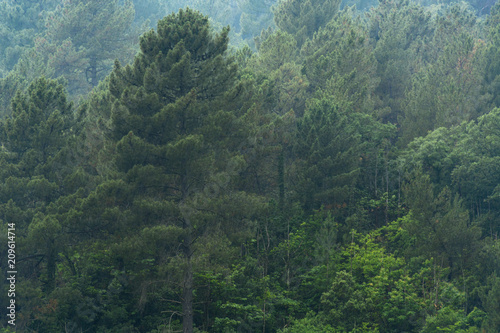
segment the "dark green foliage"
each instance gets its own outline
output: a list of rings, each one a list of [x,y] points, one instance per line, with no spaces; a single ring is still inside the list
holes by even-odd
[[[360,137],[356,127],[350,120],[348,115],[343,112],[333,101],[321,100],[311,101],[302,121],[298,125],[298,136],[296,140],[295,154],[299,157],[298,163],[306,164],[300,167],[307,168],[299,173],[307,178],[300,180],[297,189],[305,208],[309,210],[316,209],[322,205],[331,207],[336,206],[340,207],[349,200],[353,194],[353,190],[359,170],[359,156],[355,150]]]
[[[17,252],[19,257],[20,281],[29,280],[32,275],[38,277],[31,286],[20,284],[20,298],[26,301],[25,320],[18,324],[22,327],[34,327],[38,325],[49,330],[58,327],[51,316],[46,317],[34,324],[32,314],[37,311],[35,307],[51,302],[49,296],[56,286],[56,273],[59,260],[58,253],[63,252],[66,241],[62,221],[48,213],[52,204],[65,195],[70,193],[63,186],[64,180],[72,174],[74,166],[71,149],[78,129],[72,105],[67,99],[63,86],[56,81],[42,78],[36,80],[30,85],[25,93],[18,91],[12,102],[12,115],[1,122],[2,148],[0,161],[2,168],[0,179],[2,185],[0,213],[3,223],[16,223]],[[38,298],[42,292],[44,296],[35,304],[31,302],[32,298]]]
[[[56,82],[42,78],[36,81],[28,87],[27,93],[18,92],[12,101],[12,116],[6,119],[2,124],[4,154],[12,158],[19,167],[20,173],[28,177],[40,175],[52,178],[57,177],[48,170],[54,169],[46,165],[56,161],[59,153],[72,135],[73,116],[72,105],[68,102],[62,86]]]
[[[384,137],[388,138],[391,134],[391,127],[377,123],[371,116],[353,112],[349,107],[345,107],[332,99],[326,97],[322,99],[311,99],[303,119],[299,122],[295,147],[296,167],[299,171],[300,178],[296,180],[297,186],[295,190],[307,210],[316,209],[322,206],[336,209],[349,208],[357,195],[356,186],[359,180],[364,153],[366,158],[381,144]]]
[[[434,258],[440,258],[441,263],[450,267],[450,273],[457,275],[474,266],[474,260],[479,250],[478,242],[481,231],[477,225],[470,223],[468,214],[457,197],[452,198],[449,189],[445,187],[436,198],[428,178],[417,173],[414,179],[410,179],[410,185],[404,190],[410,205],[413,221],[408,225],[408,229],[415,238],[415,247],[418,252]]]
[[[246,200],[250,212],[253,206],[250,202],[255,200],[234,188],[233,179],[244,165],[244,161],[238,154],[238,150],[245,141],[243,124],[238,119],[241,115],[240,89],[236,81],[236,66],[233,59],[226,55],[228,29],[223,29],[220,34],[212,35],[207,18],[187,8],[160,21],[157,30],[146,34],[140,39],[141,52],[131,66],[122,67],[117,62],[110,78],[109,89],[115,100],[111,116],[117,152],[116,163],[119,171],[123,172],[127,191],[134,199],[125,211],[135,229],[144,232],[148,228],[170,228],[178,233],[178,237],[162,240],[162,246],[157,251],[170,260],[160,263],[158,277],[178,281],[181,287],[167,290],[170,299],[182,299],[183,325],[185,330],[192,331],[194,316],[193,310],[194,269],[204,271],[202,257],[195,256],[197,246],[211,246],[216,251],[221,246],[230,246],[216,239],[226,232],[227,241],[235,242],[240,237],[244,237],[246,211],[234,211],[235,207]],[[217,264],[212,260],[207,260],[205,270]],[[238,237],[233,233],[238,230],[244,233]],[[237,225],[229,224],[229,221],[239,221]],[[124,241],[123,248],[131,247]],[[127,194],[124,200],[130,200]]]
[[[494,331],[500,329],[500,319],[499,315],[500,311],[499,307],[500,289],[500,280],[495,273],[492,276],[488,277],[487,285],[483,287],[481,291],[481,298],[487,317],[484,326],[488,331]]]

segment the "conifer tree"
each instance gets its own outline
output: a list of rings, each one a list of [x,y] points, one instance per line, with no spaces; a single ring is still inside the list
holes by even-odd
[[[377,71],[376,75],[380,80],[375,92],[379,97],[387,111],[384,117],[385,121],[396,123],[402,110],[405,93],[411,86],[411,79],[413,74],[418,71],[425,61],[426,49],[425,45],[429,44],[434,32],[434,28],[431,18],[431,13],[422,6],[406,0],[387,1],[382,0],[379,5],[367,13],[369,20],[369,34],[374,46],[374,54],[376,61]]]
[[[11,101],[18,91],[25,91],[33,81],[40,77],[51,77],[54,72],[52,69],[47,67],[42,56],[41,56],[33,49],[25,51],[14,67],[5,78],[0,79],[0,116],[8,116],[12,113]]]
[[[281,0],[276,6],[274,10],[275,21],[278,28],[287,32],[296,38],[298,46],[301,47],[307,38],[312,38],[313,34],[328,23],[338,12],[340,4],[340,0],[308,0],[304,1],[296,0]]]
[[[276,3],[276,0],[261,0],[259,1],[243,0],[238,1],[238,6],[241,11],[240,23],[242,36],[243,39],[251,39],[254,37],[259,36],[262,30],[274,25],[273,20],[272,6]]]
[[[36,39],[35,44],[36,50],[44,56],[49,66],[55,69],[54,77],[64,76],[69,82],[68,90],[70,94],[82,94],[88,92],[90,88],[97,86],[98,82],[112,69],[112,62],[115,58],[126,62],[134,55],[134,42],[138,35],[132,26],[134,18],[134,8],[132,2],[128,1],[122,3],[116,0],[104,2],[100,1],[65,1],[47,16],[46,23],[46,33]]]
[[[171,228],[179,233],[179,242],[169,243],[174,252],[171,278],[177,276],[182,290],[180,294],[184,332],[192,332],[195,315],[193,308],[195,287],[193,273],[196,262],[195,250],[198,243],[207,241],[206,236],[223,229],[230,240],[233,227],[244,231],[243,217],[247,209],[241,210],[242,206],[252,207],[252,200],[248,198],[250,205],[242,203],[246,196],[235,190],[232,178],[243,168],[244,162],[238,152],[245,137],[241,119],[242,114],[240,96],[242,87],[236,84],[236,66],[233,59],[226,54],[229,29],[225,28],[215,36],[211,31],[207,18],[189,8],[170,15],[160,21],[156,31],[147,32],[140,40],[141,51],[132,65],[122,66],[117,62],[110,78],[109,90],[116,100],[112,109],[113,134],[117,143],[117,165],[120,171],[126,174],[125,180],[135,197],[131,210],[139,229],[154,226]]]
[[[296,167],[301,169],[300,176],[296,190],[307,212],[319,208],[323,205],[331,209],[335,204],[338,208],[348,201],[353,191],[359,169],[359,159],[356,153],[357,146],[360,142],[357,130],[350,121],[348,114],[331,100],[324,99],[310,101],[304,117],[298,124],[298,131],[295,147],[295,152],[297,156]]]
[[[65,180],[72,172],[72,165],[69,161],[70,152],[68,147],[75,133],[73,108],[72,103],[68,102],[63,86],[57,81],[41,78],[34,81],[28,88],[26,92],[18,91],[12,102],[12,114],[0,123],[1,140],[0,163],[2,171],[0,175],[0,215],[4,223],[16,223],[19,252],[27,259],[24,263],[21,259],[19,263],[23,268],[23,275],[33,286],[33,290],[40,287],[48,296],[56,286],[56,277],[58,253],[63,250],[64,239],[59,221],[46,216],[47,208],[56,200],[67,193],[63,185]],[[32,310],[32,304],[28,298],[33,296],[31,291],[26,290],[26,315]],[[35,258],[41,265],[30,265]]]
[[[57,0],[44,0],[42,1],[28,0],[22,1],[2,1],[0,4],[0,17],[3,17],[0,21],[0,45],[2,45],[0,52],[0,77],[6,76],[8,71],[12,70],[14,66],[22,55],[25,52],[34,45],[34,37],[45,30],[44,19],[48,11],[53,10],[57,4]]]
[[[426,68],[415,75],[412,88],[407,94],[403,114],[400,118],[402,135],[401,144],[409,143],[413,138],[425,135],[429,131],[441,126],[449,127],[453,125],[457,125],[464,121],[475,119],[485,111],[485,100],[481,95],[484,68],[481,58],[484,46],[483,42],[474,36],[475,17],[469,12],[456,6],[449,9],[446,16],[440,19],[432,42],[435,59]],[[469,26],[469,30],[464,29]]]
[[[357,112],[373,113],[376,106],[372,96],[378,81],[376,77],[376,61],[374,57],[372,48],[369,44],[368,35],[360,23],[355,21],[352,17],[354,13],[346,11],[331,20],[327,25],[323,27],[309,40],[302,47],[301,54],[304,58],[304,66],[303,70],[311,84],[312,90],[322,90],[325,94],[335,96],[338,100],[349,104]]]
[[[500,101],[499,95],[500,85],[500,62],[498,55],[500,48],[500,35],[499,31],[500,21],[500,4],[496,3],[493,7],[487,21],[488,35],[488,40],[484,56],[486,69],[484,73],[485,77],[485,81],[486,91],[490,98],[489,103],[491,107],[500,107]]]

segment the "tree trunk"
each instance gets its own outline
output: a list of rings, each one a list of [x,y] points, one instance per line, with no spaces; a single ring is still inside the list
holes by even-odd
[[[87,80],[90,84],[92,87],[96,87],[98,85],[97,72],[97,61],[95,58],[91,58],[90,61],[89,67],[87,69]]]
[[[183,329],[183,333],[193,333],[193,272],[191,260],[192,254],[192,245],[193,241],[192,236],[192,225],[189,212],[184,211],[182,214],[183,216],[183,227],[185,234],[183,241],[183,253],[186,265],[183,280],[182,303]],[[188,196],[188,180],[189,176],[186,170],[181,180],[181,205],[184,204]],[[185,166],[183,169],[187,170]]]
[[[48,293],[52,292],[55,288],[56,263],[56,254],[54,242],[52,239],[49,243],[47,254],[47,282],[46,289],[47,293]]]
[[[279,206],[280,214],[283,215],[283,211],[285,198],[285,194],[284,175],[284,165],[285,153],[284,148],[282,145],[278,160],[278,173],[279,195]]]
[[[184,250],[184,254],[186,262],[186,266],[184,274],[183,291],[182,303],[183,321],[183,333],[193,333],[193,274],[191,260],[191,236],[189,231],[188,234],[184,239],[185,243]],[[186,224],[190,224],[188,219]]]

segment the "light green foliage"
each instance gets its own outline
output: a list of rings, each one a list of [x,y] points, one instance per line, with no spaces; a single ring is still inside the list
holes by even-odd
[[[33,50],[30,50],[25,52],[13,69],[5,78],[0,79],[0,83],[2,88],[1,93],[1,98],[3,114],[2,116],[10,115],[11,111],[11,101],[17,91],[25,91],[30,84],[36,79],[40,77],[50,77],[54,74],[52,68],[47,68],[43,61],[42,57]]]
[[[343,260],[339,268],[344,270],[339,270],[329,291],[323,294],[322,301],[328,310],[325,314],[331,323],[346,331],[356,331],[356,327],[364,327],[365,331],[389,331],[411,327],[411,322],[425,303],[419,297],[417,290],[412,288],[413,277],[408,276],[404,269],[404,260],[394,257],[390,254],[386,253],[384,248],[377,244],[377,238],[381,236],[375,232],[361,241],[359,246],[355,241],[343,251]]]
[[[276,70],[287,63],[293,62],[297,55],[297,44],[293,36],[283,31],[278,31],[271,34],[265,38],[259,46],[257,62],[258,69],[260,69],[267,72]]]
[[[167,14],[166,6],[172,2],[170,1],[166,3],[162,1],[158,0],[133,0],[134,9],[135,13],[135,17],[134,21],[136,25],[141,25],[148,21],[149,26],[154,26],[159,19],[163,18],[163,16]]]
[[[429,333],[442,332],[478,333],[482,331],[478,327],[485,315],[481,310],[474,309],[471,313],[467,315],[462,311],[448,307],[444,307],[437,312],[436,316],[430,317],[427,319],[426,323],[421,332]]]
[[[262,82],[261,89],[266,89],[269,95],[269,104],[262,107],[269,109],[263,111],[276,115],[283,116],[293,111],[296,116],[303,116],[305,105],[305,101],[307,97],[308,82],[305,76],[301,72],[301,66],[296,64],[297,54],[297,49],[296,42],[292,35],[282,31],[277,31],[265,36],[259,46],[258,53],[251,58],[248,63],[248,69],[251,69]]]
[[[225,27],[229,26],[231,30],[229,36],[233,45],[244,45],[242,38],[240,24],[240,19],[243,13],[241,12],[240,0],[235,1],[231,0],[174,0],[162,3],[166,9],[163,15],[174,13],[176,13],[181,9],[186,9],[188,8],[196,10],[209,17],[210,23],[214,30],[214,31],[218,31]],[[252,36],[244,36],[251,40]]]
[[[380,1],[372,0],[342,0],[340,8],[344,9],[348,7],[356,7],[354,8],[361,12],[365,12],[365,13],[369,11],[373,8],[376,8],[380,3]]]
[[[333,328],[329,325],[323,323],[321,319],[316,316],[309,316],[303,319],[297,320],[293,322],[291,327],[288,327],[278,331],[280,333],[299,333],[303,332],[320,333],[334,333],[339,332],[338,330]]]

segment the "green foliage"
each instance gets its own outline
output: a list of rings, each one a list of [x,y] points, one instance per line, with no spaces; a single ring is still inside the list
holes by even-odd
[[[351,11],[346,11],[335,17],[327,24],[319,29],[317,33],[302,46],[301,54],[304,58],[304,67],[303,71],[306,75],[314,90],[321,90],[325,96],[332,96],[346,107],[350,108],[355,112],[373,113],[376,106],[372,97],[375,88],[378,83],[375,77],[376,62],[373,56],[368,36],[360,21],[353,18]]]
[[[490,113],[479,118],[477,122],[470,122],[454,128],[448,129],[440,128],[424,138],[416,140],[411,144],[406,158],[410,165],[420,167],[431,176],[431,182],[439,184],[438,189],[442,190],[446,185],[463,196],[467,206],[471,208],[470,215],[478,217],[489,208],[496,207],[496,184],[498,178],[496,164],[497,139],[498,134],[497,127],[498,110],[494,109]]]
[[[426,56],[426,45],[432,36],[434,28],[429,11],[411,1],[382,1],[367,14],[369,18],[369,32],[374,48],[374,55],[377,61],[377,75],[381,80],[375,92],[387,109],[383,115],[385,120],[396,123],[404,104],[403,100],[407,89],[411,86],[411,77],[422,65],[422,57]]]
[[[309,0],[305,1],[293,0],[280,0],[274,9],[274,18],[278,28],[289,33],[297,39],[297,44],[300,48],[308,38],[312,38],[315,32],[326,25],[338,12],[340,4],[340,0]]]
[[[444,188],[436,197],[428,176],[423,175],[417,171],[405,189],[405,194],[409,202],[413,219],[408,226],[408,230],[415,238],[415,246],[418,252],[434,258],[441,258],[441,262],[450,266],[452,274],[461,274],[463,270],[474,266],[474,259],[479,248],[478,242],[481,232],[478,226],[469,222],[469,215],[457,195],[453,198],[448,188]]]
[[[133,2],[135,13],[135,17],[134,22],[138,25],[148,22],[152,26],[167,13],[166,7],[165,9],[166,4],[159,0],[133,0]]]
[[[313,333],[328,332],[340,332],[329,325],[324,324],[321,319],[316,316],[311,315],[303,319],[293,321],[292,326],[278,331],[278,332],[283,333],[292,333],[309,332]]]
[[[404,113],[404,117],[401,121],[403,134],[401,140],[403,144],[410,142],[413,138],[425,135],[429,131],[442,126],[449,127],[478,117],[483,111],[484,101],[481,97],[482,74],[484,69],[480,59],[483,47],[483,42],[475,38],[473,29],[475,22],[471,14],[457,7],[452,7],[445,16],[438,21],[433,43],[436,50],[434,62],[416,76],[411,89],[408,93]],[[470,30],[464,30],[467,26]]]
[[[385,126],[376,122],[371,116],[353,112],[348,108],[344,108],[336,100],[324,98],[322,99],[311,99],[303,119],[299,122],[295,148],[295,152],[298,158],[296,167],[300,170],[303,177],[298,180],[299,185],[296,190],[306,209],[316,209],[323,205],[330,209],[334,208],[338,209],[350,203],[354,198],[356,186],[360,171],[362,150],[369,149],[370,145],[377,145],[378,138],[390,136],[392,126]],[[373,139],[370,139],[366,136],[368,128]]]
[[[3,172],[0,177],[2,188],[0,211],[4,223],[16,223],[16,252],[19,256],[20,283],[18,287],[21,302],[25,303],[25,318],[20,322],[21,327],[38,327],[49,330],[58,330],[59,321],[53,314],[59,300],[50,294],[56,289],[59,257],[59,252],[64,252],[67,239],[65,234],[64,225],[57,215],[47,214],[54,202],[68,194],[62,185],[65,178],[72,173],[73,164],[70,159],[71,154],[70,149],[76,135],[78,127],[74,116],[72,103],[68,101],[63,86],[56,81],[40,78],[33,82],[25,92],[18,91],[12,101],[12,115],[1,122],[2,141],[1,162]],[[30,288],[28,282],[31,276],[38,276]],[[37,317],[38,313],[42,316],[40,320],[32,320],[31,316]],[[32,297],[38,298],[36,303],[31,302]],[[23,262],[23,256],[27,261]]]
[[[499,51],[500,43],[500,36],[498,31],[498,27],[500,23],[500,17],[499,6],[497,3],[492,9],[487,21],[487,27],[488,39],[484,56],[485,66],[484,77],[486,89],[490,96],[491,102],[491,107],[496,107],[500,106],[500,102],[498,96],[500,67],[500,63],[497,55]]]
[[[144,302],[144,306],[149,306],[154,299],[165,293],[172,299],[182,299],[183,323],[186,330],[192,328],[193,320],[186,311],[193,311],[193,270],[200,272],[209,271],[221,263],[230,262],[233,256],[217,259],[218,254],[231,247],[216,239],[223,236],[234,242],[245,238],[246,217],[260,200],[237,190],[233,181],[246,162],[236,153],[245,140],[243,123],[238,119],[242,114],[239,87],[236,83],[236,67],[232,59],[226,55],[228,40],[228,28],[216,35],[212,34],[207,17],[188,9],[168,16],[159,22],[157,31],[151,31],[141,38],[141,52],[131,66],[122,67],[117,61],[109,83],[109,90],[114,99],[111,115],[113,134],[116,144],[116,164],[126,187],[127,195],[121,199],[132,204],[128,208],[118,203],[119,213],[110,208],[110,213],[127,214],[131,226],[159,248],[150,248],[150,254],[143,253],[145,258],[152,256],[160,261],[156,276],[179,282],[183,287],[153,293],[152,299]],[[139,256],[122,255],[129,267],[139,264]],[[116,244],[127,253],[133,250],[128,239]],[[196,255],[198,246],[204,249],[204,254]],[[239,209],[244,201],[249,210]],[[164,234],[161,240],[156,241],[155,236]],[[165,225],[168,229],[163,232],[160,227]],[[213,250],[213,256],[206,257]],[[239,221],[236,225],[229,221]]]
[[[481,322],[484,313],[480,310],[476,309],[466,316],[463,312],[448,307],[444,307],[438,311],[436,316],[430,317],[427,321],[421,332],[468,332],[472,333],[481,331],[476,325]]]
[[[14,67],[23,54],[29,50],[34,44],[34,39],[35,35],[44,31],[44,17],[46,17],[48,11],[52,10],[57,6],[57,1],[50,0],[38,1],[24,0],[26,1],[2,1],[0,4],[0,15],[2,19],[0,23],[0,43],[2,47],[0,51],[0,77],[5,77]]]
[[[71,95],[82,95],[97,85],[99,80],[109,73],[112,60],[117,59],[128,62],[135,52],[134,43],[138,33],[131,28],[134,17],[134,8],[132,2],[109,1],[105,3],[97,1],[66,1],[49,14],[46,20],[46,32],[35,40],[35,48],[44,58],[48,66],[54,69],[54,77],[64,76],[69,82],[68,90]]]
[[[350,117],[341,110],[334,102],[322,99],[311,101],[302,121],[298,125],[298,135],[295,148],[296,154],[300,156],[301,168],[306,168],[300,173],[308,178],[301,179],[297,191],[306,210],[317,209],[322,205],[330,207],[334,205],[340,206],[349,200],[352,195],[353,187],[356,181],[359,159],[355,150],[360,138],[355,124],[352,123]]]
[[[498,15],[496,6],[485,23],[464,5],[419,5],[406,1],[383,1],[367,13],[346,7],[339,13],[339,1],[154,1],[60,1],[9,1],[0,1],[1,82],[0,92],[0,240],[7,245],[9,226],[16,224],[18,331],[32,332],[175,332],[498,332],[500,255],[498,243],[500,109],[488,110],[496,104]],[[138,56],[130,64],[138,32],[172,11],[140,39]],[[228,51],[230,36],[234,45],[245,41],[249,46]],[[1,298],[0,315],[5,318],[8,299]],[[6,294],[10,286],[4,279],[0,291]],[[1,247],[0,257],[8,257],[8,247]],[[0,269],[7,271],[6,260],[0,260]],[[364,11],[369,2],[356,2]],[[183,8],[188,5],[207,14]],[[71,101],[83,96],[76,106]]]
[[[257,1],[245,0],[240,0],[238,3],[238,7],[241,11],[240,25],[241,29],[242,38],[246,39],[255,37],[260,35],[261,31],[273,26],[274,26],[272,9],[277,1],[275,0],[261,0]]]

